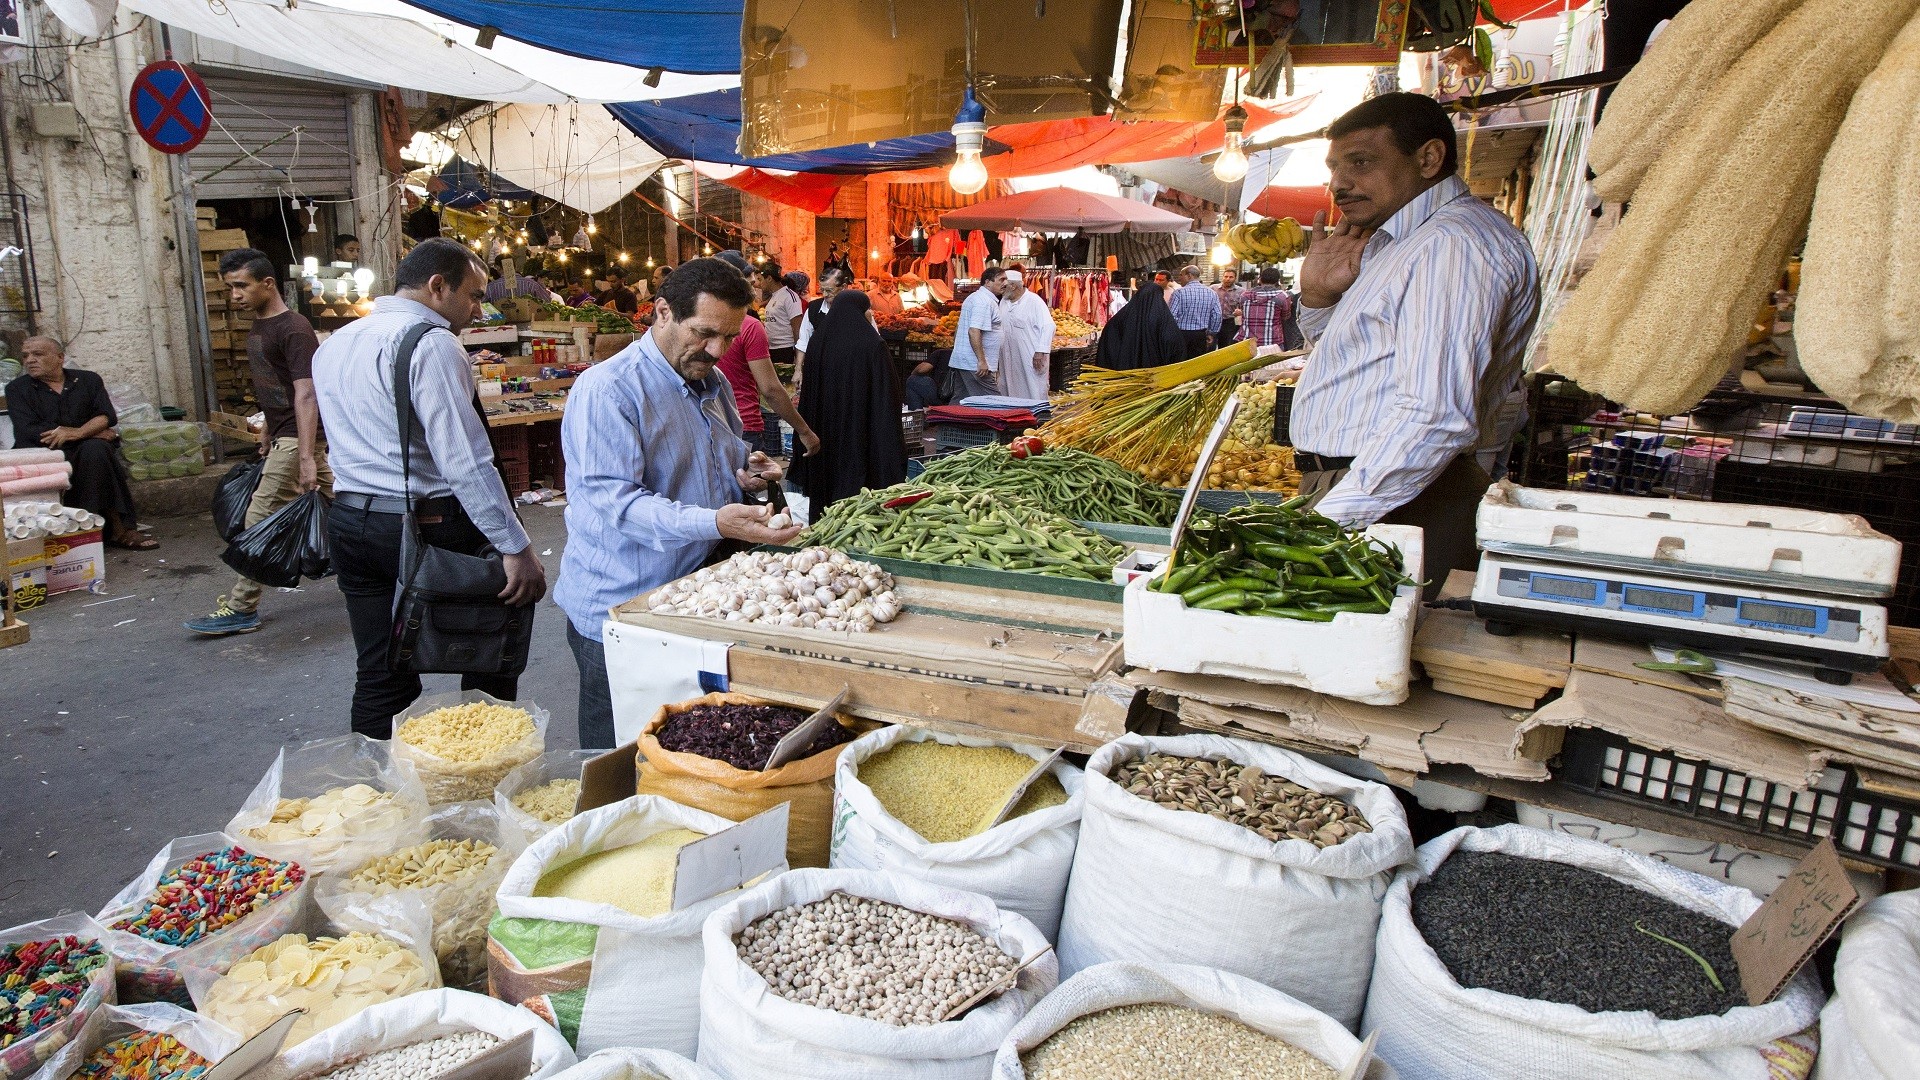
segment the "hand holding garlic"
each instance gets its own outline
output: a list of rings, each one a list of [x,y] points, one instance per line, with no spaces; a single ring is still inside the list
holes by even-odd
[[[716,526],[723,537],[757,545],[784,545],[793,540],[803,528],[787,514],[772,515],[769,507],[762,505],[731,504],[716,511]],[[785,524],[774,524],[777,517],[785,517]]]

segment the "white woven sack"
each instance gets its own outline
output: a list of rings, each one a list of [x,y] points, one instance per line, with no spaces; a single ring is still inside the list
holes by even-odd
[[[988,1080],[998,1046],[1030,1007],[1057,984],[1056,959],[1049,953],[1022,972],[1015,986],[954,1020],[939,1024],[902,1027],[783,999],[738,956],[733,936],[766,914],[843,892],[943,917],[970,926],[1009,955],[1023,959],[1046,947],[1046,940],[1027,918],[1000,909],[981,894],[927,885],[893,874],[846,870],[802,869],[791,871],[752,890],[712,915],[703,928],[706,962],[700,986],[701,1027],[698,1061],[726,1080],[758,1080],[777,1076],[785,1080]]]
[[[603,1050],[583,1059],[576,1065],[560,1074],[554,1080],[720,1080],[715,1073],[682,1056],[660,1049],[623,1047]]]
[[[1819,1080],[1892,1080],[1913,1075],[1920,1066],[1920,889],[1887,894],[1868,903],[1845,923],[1834,972],[1835,994],[1821,1015],[1821,1051],[1814,1076]]]
[[[1076,1018],[1123,1006],[1164,1002],[1230,1018],[1307,1052],[1334,1069],[1345,1069],[1358,1054],[1361,1041],[1333,1018],[1275,989],[1219,969],[1179,964],[1154,965],[1118,962],[1093,966],[1069,978],[1031,1010],[1003,1042],[995,1060],[993,1080],[1026,1080],[1020,1054],[1032,1050]],[[1391,1070],[1376,1058],[1366,1073],[1366,1080],[1391,1080]]]
[[[1458,828],[1421,846],[1415,863],[1397,874],[1383,912],[1365,1027],[1380,1034],[1377,1049],[1404,1080],[1453,1080],[1464,1075],[1499,1080],[1591,1080],[1597,1076],[1646,1080],[1779,1080],[1806,1072],[1772,1071],[1767,1054],[1786,1061],[1805,1051],[1774,1042],[1796,1036],[1816,1020],[1822,995],[1809,975],[1803,974],[1775,1002],[1759,1007],[1738,1007],[1719,1015],[1665,1021],[1648,1012],[1593,1013],[1574,1005],[1520,998],[1490,990],[1460,986],[1420,934],[1411,917],[1411,892],[1456,850],[1501,852],[1589,869],[1736,926],[1761,903],[1752,893],[1607,844],[1515,825],[1488,829]]]
[[[642,1042],[688,1056],[694,1052],[699,1029],[699,991],[702,956],[701,926],[708,914],[736,899],[739,893],[724,894],[655,918],[644,918],[608,904],[532,895],[541,877],[548,870],[599,852],[635,844],[660,832],[683,828],[710,835],[736,823],[656,796],[637,796],[577,815],[533,843],[511,866],[496,895],[501,916],[595,925],[598,929],[576,1044],[578,1053],[590,1054],[604,1048]]]
[[[1082,801],[1081,770],[1062,760],[1050,770],[1067,792],[1067,802],[1018,817],[973,837],[949,843],[931,843],[887,812],[857,774],[860,763],[904,741],[935,741],[950,745],[985,747],[1005,744],[901,726],[880,728],[854,741],[838,760],[835,779],[835,805],[830,864],[834,868],[893,871],[926,883],[985,894],[1001,907],[1030,919],[1050,941],[1056,936],[1077,840]],[[1040,761],[1049,755],[1045,750],[1015,745],[1010,748]]]
[[[317,1034],[280,1055],[275,1063],[281,1076],[316,1075],[383,1050],[393,1049],[427,1040],[476,1030],[505,1040],[532,1031],[534,1070],[528,1080],[547,1080],[576,1063],[576,1057],[560,1033],[528,1011],[479,994],[444,988],[418,992],[377,1004],[336,1025]]]
[[[1210,735],[1152,738],[1129,734],[1106,745],[1088,760],[1080,835],[1058,940],[1062,974],[1069,976],[1096,964],[1119,960],[1220,968],[1285,992],[1353,1028],[1360,1018],[1370,975],[1376,924],[1393,870],[1412,856],[1413,845],[1403,809],[1387,787],[1348,776],[1276,747]],[[1339,796],[1363,814],[1373,829],[1324,850],[1302,840],[1266,841],[1250,830],[1200,813],[1171,809],[1132,795],[1108,778],[1117,765],[1153,752],[1248,763],[1322,793]]]

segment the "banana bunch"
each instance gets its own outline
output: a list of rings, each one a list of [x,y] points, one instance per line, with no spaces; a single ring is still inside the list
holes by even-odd
[[[1307,235],[1302,226],[1291,217],[1235,225],[1228,229],[1222,238],[1235,256],[1242,261],[1259,264],[1273,264],[1297,257],[1306,251]]]

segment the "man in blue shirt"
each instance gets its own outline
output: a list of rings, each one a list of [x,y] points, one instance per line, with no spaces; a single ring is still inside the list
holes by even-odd
[[[999,395],[997,369],[1002,329],[1000,302],[1005,286],[1005,270],[991,266],[982,272],[980,285],[963,303],[950,363],[950,373],[953,383],[950,397],[956,404],[970,397]]]
[[[743,492],[757,492],[782,479],[783,471],[762,452],[749,452],[730,387],[715,367],[739,333],[751,295],[746,279],[723,260],[705,257],[685,263],[664,281],[654,302],[655,322],[649,331],[623,352],[580,375],[568,397],[561,431],[567,470],[567,543],[554,598],[569,618],[568,639],[579,668],[579,735],[582,748],[609,748],[616,745],[601,628],[610,608],[700,568],[723,537],[749,544],[786,544],[801,528],[770,528],[767,506],[742,504]]]
[[[1211,288],[1199,281],[1199,269],[1188,265],[1179,272],[1184,284],[1169,297],[1169,305],[1177,326],[1186,340],[1188,359],[1212,351],[1223,320],[1221,299]]]

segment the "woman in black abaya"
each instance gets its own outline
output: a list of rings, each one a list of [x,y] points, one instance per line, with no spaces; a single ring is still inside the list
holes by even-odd
[[[814,455],[796,458],[789,467],[795,483],[808,495],[811,520],[818,521],[832,503],[866,488],[881,488],[904,481],[906,464],[901,425],[901,388],[887,348],[869,320],[870,298],[858,289],[839,292],[810,340],[799,413],[820,437],[821,449]]]
[[[1132,299],[1109,320],[1102,332],[1096,350],[1095,365],[1109,369],[1126,370],[1161,366],[1186,359],[1185,341],[1167,303],[1165,291],[1156,283],[1149,282],[1136,290]]]

